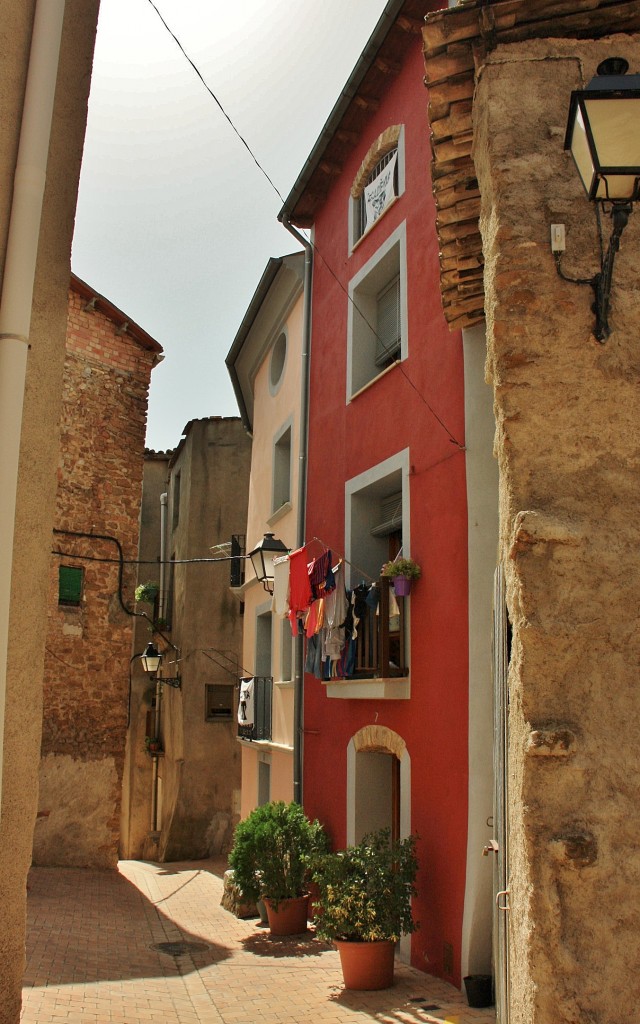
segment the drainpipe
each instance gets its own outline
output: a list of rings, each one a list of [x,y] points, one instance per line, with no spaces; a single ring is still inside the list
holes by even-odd
[[[0,510],[0,795],[2,790],[3,740],[9,629],[10,595],[20,441],[34,283],[59,56],[66,0],[38,0],[35,11],[10,214],[0,308]]]
[[[311,243],[292,226],[286,215],[281,214],[280,218],[283,225],[300,243],[305,249],[304,282],[303,330],[301,366],[301,392],[299,466],[297,507],[297,529],[296,548],[301,547],[305,540],[307,484],[308,424],[311,327],[311,292],[313,264],[313,248]],[[294,709],[294,763],[293,796],[296,803],[303,804],[303,773],[304,679],[304,638],[298,634],[295,641]]]
[[[158,817],[158,784],[159,756],[158,752],[152,752],[152,773],[151,796],[151,833],[157,833]],[[156,676],[156,685],[153,738],[158,742],[160,739],[161,715],[162,687],[162,683]]]
[[[159,587],[158,618],[164,621],[165,617],[166,596],[165,581],[165,566],[166,534],[168,503],[168,495],[166,492],[160,495],[160,554]]]

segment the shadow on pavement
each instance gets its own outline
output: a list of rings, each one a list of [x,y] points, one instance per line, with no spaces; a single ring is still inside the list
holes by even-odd
[[[181,929],[162,909],[163,900],[153,903],[132,883],[116,870],[100,871],[88,869],[34,867],[29,876],[26,986],[50,985],[183,975],[212,964],[221,963],[232,955],[232,949],[207,937]],[[149,947],[162,942],[208,944],[206,951],[171,955]]]
[[[273,958],[317,956],[334,949],[333,944],[316,939],[313,932],[307,932],[299,935],[278,937],[263,933],[248,936],[241,941],[246,952],[259,956]]]

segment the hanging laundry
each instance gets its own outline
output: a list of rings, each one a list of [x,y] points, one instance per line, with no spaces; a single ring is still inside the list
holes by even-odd
[[[304,546],[289,554],[289,611],[288,616],[290,620],[292,632],[295,637],[299,631],[298,619],[310,606],[312,599],[312,594],[308,571],[308,560],[306,546]]]
[[[253,677],[245,677],[240,680],[240,693],[238,709],[238,724],[242,726],[254,726],[254,681]]]
[[[310,564],[309,569],[309,576],[313,598],[317,598],[323,596],[331,592],[335,587],[335,580],[331,562],[332,562],[331,550],[327,550]]]

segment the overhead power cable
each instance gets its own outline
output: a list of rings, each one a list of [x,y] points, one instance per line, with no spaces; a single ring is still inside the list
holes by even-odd
[[[281,193],[224,107],[220,100],[206,81],[203,75],[193,60],[188,54],[179,39],[168,24],[153,0],[147,0],[156,13],[165,29],[174,41],[208,93],[212,98],[235,134],[247,151],[256,166],[284,206],[285,200]],[[365,314],[360,309],[315,242],[310,239],[306,231],[305,235],[315,254],[319,256],[323,263],[346,297],[349,302],[363,319],[389,358],[395,358],[395,354],[380,336]],[[405,370],[401,360],[394,360],[403,376],[448,436],[450,441],[461,451],[466,450],[466,446],[458,441]]]

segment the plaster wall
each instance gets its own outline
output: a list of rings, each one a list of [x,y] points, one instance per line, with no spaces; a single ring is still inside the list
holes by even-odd
[[[271,382],[272,346],[267,346],[256,369],[254,380],[253,444],[247,525],[247,550],[251,550],[266,531],[272,532],[290,549],[296,548],[300,431],[299,414],[301,394],[300,370],[302,346],[303,298],[299,291],[299,280],[289,269],[287,279],[297,283],[298,296],[284,312],[284,323],[257,323],[255,339],[249,338],[249,344],[256,344],[262,332],[275,339],[282,328],[287,332],[287,356],[279,385],[275,390]],[[239,741],[242,748],[242,817],[246,816],[258,803],[258,752],[268,752],[270,760],[270,799],[290,802],[293,798],[293,759],[294,691],[291,683],[294,670],[293,640],[288,622],[273,614],[271,625],[271,671],[274,681],[272,696],[272,743]],[[243,638],[243,670],[256,673],[257,615],[271,612],[271,600],[255,579],[252,568],[248,561]],[[291,457],[290,500],[273,514],[273,438],[285,423],[291,425]],[[290,674],[283,670],[283,644],[291,647]],[[269,313],[268,301],[263,312]]]
[[[164,631],[177,651],[168,648],[161,636],[157,642],[165,651],[161,676],[181,678],[181,689],[162,686],[161,720],[164,755],[160,760],[161,813],[158,823],[159,835],[144,838],[143,854],[163,861],[205,857],[226,852],[230,848],[233,830],[240,813],[240,751],[237,744],[235,714],[230,720],[212,721],[205,719],[205,693],[207,684],[235,685],[239,674],[242,621],[238,601],[230,590],[230,563],[225,557],[231,536],[245,531],[251,444],[239,418],[212,417],[191,422],[170,464],[168,527],[168,555],[179,560],[223,558],[219,563],[195,562],[174,565],[171,628]],[[144,737],[139,731],[145,714],[141,709],[130,733],[131,755],[138,760],[140,783],[132,813],[138,843],[144,820],[150,820],[151,758],[140,766],[138,756]],[[180,473],[180,512],[173,517],[174,482]]]
[[[625,56],[633,69],[640,67],[640,39],[621,35],[597,42],[543,40],[496,48],[480,73],[475,102],[475,161],[481,187],[489,376],[495,391],[496,447],[500,472],[500,553],[505,569],[513,642],[510,672],[509,763],[511,1024],[630,1023],[637,1019],[637,973],[640,927],[637,821],[640,732],[637,713],[637,669],[640,652],[636,613],[640,597],[640,532],[637,513],[640,294],[637,287],[640,223],[635,213],[623,237],[613,280],[610,339],[602,346],[593,337],[592,289],[560,280],[549,248],[549,224],[566,224],[567,248],[561,260],[566,275],[588,279],[599,269],[598,224],[563,142],[571,90],[584,87],[607,55]]]
[[[6,701],[4,727],[2,805],[0,828],[0,873],[2,893],[0,909],[0,1024],[18,1024],[21,986],[24,964],[26,877],[30,861],[37,802],[37,774],[40,742],[48,570],[56,484],[55,477],[70,264],[70,251],[98,10],[98,0],[68,0],[65,15],[35,282],[21,448],[13,558]],[[0,32],[2,100],[0,127],[0,260],[3,265],[35,2],[0,0]]]
[[[428,179],[429,143],[424,129],[427,99],[421,83],[424,73],[420,43],[417,37],[398,75],[391,78],[377,110],[358,139],[314,224],[314,242],[340,280],[336,282],[321,259],[314,263],[307,524],[307,536],[319,536],[335,552],[349,556],[345,504],[347,482],[375,472],[387,460],[404,460],[411,555],[424,571],[410,598],[410,699],[399,699],[391,684],[384,699],[358,699],[351,684],[344,699],[334,700],[323,683],[308,674],[305,679],[304,801],[307,812],[327,825],[337,847],[348,841],[348,748],[353,735],[374,722],[400,736],[413,769],[406,781],[410,829],[420,834],[418,890],[415,913],[421,927],[410,939],[413,965],[460,983],[463,915],[466,880],[469,779],[468,775],[467,514],[464,445],[466,439],[463,349],[460,334],[450,334],[443,317],[438,285],[438,253],[434,206]],[[396,231],[406,234],[407,356],[347,401],[348,286]],[[392,125],[403,125],[405,190],[349,252],[349,192],[370,147]]]

